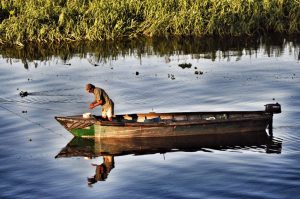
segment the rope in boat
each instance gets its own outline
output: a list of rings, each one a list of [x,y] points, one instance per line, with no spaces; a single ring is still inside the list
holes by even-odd
[[[57,133],[53,130],[49,128],[42,126],[41,124],[31,120],[23,116],[22,115],[15,112],[7,108],[0,105],[0,109],[1,108],[23,119],[24,119],[29,122],[42,128],[56,135],[58,135],[65,138],[65,139],[70,140],[62,134]]]

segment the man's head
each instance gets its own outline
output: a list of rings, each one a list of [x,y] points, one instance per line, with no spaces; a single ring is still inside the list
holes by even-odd
[[[89,83],[90,84],[86,84],[86,88],[85,88],[87,92],[91,93],[95,92],[94,91],[95,86],[94,85]]]

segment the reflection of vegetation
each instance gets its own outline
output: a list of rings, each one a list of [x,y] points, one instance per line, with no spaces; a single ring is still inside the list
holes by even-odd
[[[251,55],[256,54],[258,50],[262,51],[269,56],[280,56],[287,45],[295,49],[294,51],[296,59],[299,59],[299,38],[295,37],[285,37],[278,35],[273,36],[266,37],[238,38],[226,38],[220,39],[212,37],[205,37],[199,38],[195,37],[177,38],[157,38],[147,39],[143,38],[132,40],[125,40],[117,42],[86,42],[64,43],[60,45],[50,44],[52,45],[26,45],[22,48],[13,48],[6,46],[0,46],[0,53],[1,57],[12,61],[12,59],[20,59],[24,63],[24,67],[28,69],[28,64],[31,62],[35,63],[35,68],[37,65],[36,60],[43,61],[48,61],[54,58],[53,57],[61,59],[65,64],[73,57],[87,58],[91,64],[96,66],[99,63],[106,63],[107,61],[116,59],[120,56],[132,55],[140,57],[140,58],[145,55],[155,55],[168,57],[172,55],[183,55],[190,54],[193,59],[200,59],[201,58],[215,60],[217,58],[225,58],[229,59],[233,57],[240,59],[242,55]]]
[[[25,42],[52,42],[88,40],[95,41],[125,37],[135,38],[138,35],[143,35],[151,37],[156,36],[168,36],[172,35],[181,36],[226,35],[230,36],[251,35],[258,33],[268,33],[272,32],[283,33],[299,33],[300,27],[300,5],[298,0],[260,0],[256,1],[242,0],[221,0],[217,1],[205,0],[198,1],[184,0],[67,0],[28,0],[24,1],[20,0],[1,0],[0,9],[0,43],[12,43],[21,45]]]

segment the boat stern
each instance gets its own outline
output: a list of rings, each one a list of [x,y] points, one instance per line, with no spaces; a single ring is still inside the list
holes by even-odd
[[[274,103],[276,104],[266,104],[265,107],[265,112],[270,115],[270,118],[268,123],[268,127],[269,135],[272,136],[273,136],[273,114],[277,114],[281,113],[281,105],[278,103]]]

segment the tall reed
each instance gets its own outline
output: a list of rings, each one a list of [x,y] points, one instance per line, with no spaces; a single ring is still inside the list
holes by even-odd
[[[1,0],[0,9],[0,43],[12,43],[21,45],[26,42],[50,42],[73,41],[88,40],[92,41],[101,40],[112,40],[125,37],[130,38],[144,35],[149,37],[160,36],[202,36],[206,35],[229,36],[235,36],[259,34],[263,34],[272,32],[293,34],[300,32],[300,0],[264,0],[25,0]]]

